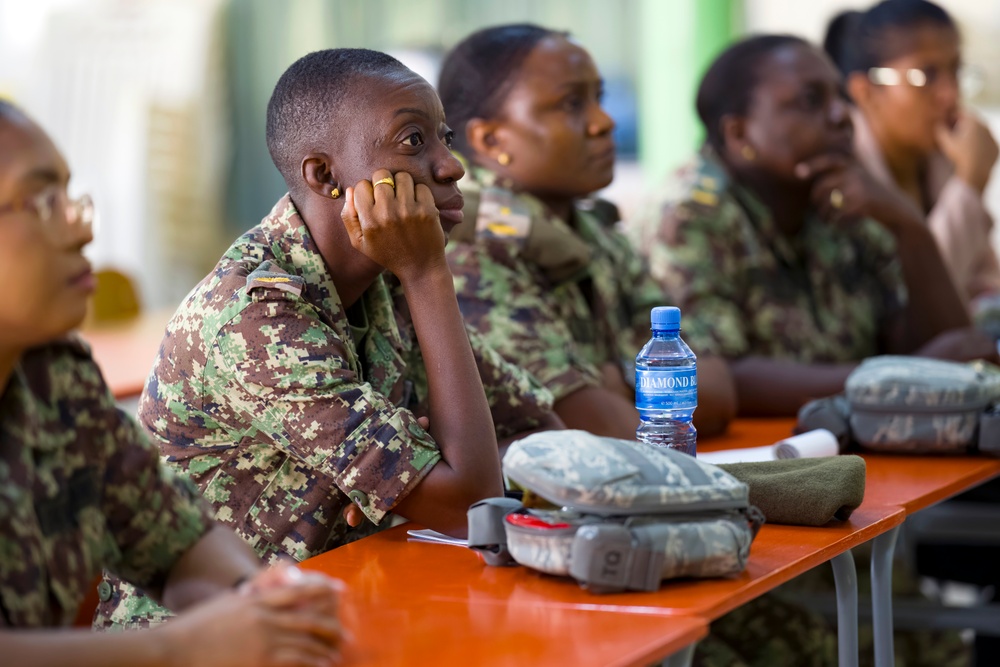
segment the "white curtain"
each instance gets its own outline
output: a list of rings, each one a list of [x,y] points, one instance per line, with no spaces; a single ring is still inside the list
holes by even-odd
[[[228,145],[220,0],[0,0],[0,46],[0,90],[11,96],[48,131],[67,158],[74,175],[71,193],[90,192],[98,208],[99,224],[95,242],[88,251],[96,267],[115,267],[134,278],[146,307],[176,304],[219,255],[224,226],[221,216],[222,180]]]

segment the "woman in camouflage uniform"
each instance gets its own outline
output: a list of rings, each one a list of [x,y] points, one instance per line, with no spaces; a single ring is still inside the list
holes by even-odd
[[[448,253],[463,316],[503,354],[533,373],[556,395],[555,409],[568,427],[633,439],[638,419],[625,377],[630,362],[649,333],[649,307],[664,303],[664,292],[616,228],[617,212],[608,203],[586,197],[611,182],[615,152],[610,134],[614,124],[601,107],[602,80],[589,54],[562,34],[527,24],[488,28],[465,39],[446,58],[438,87],[448,120],[455,131],[455,144],[471,162],[470,175],[460,184],[467,201],[465,223],[453,231]],[[712,625],[712,636],[700,643],[694,661],[701,666],[736,667],[743,665],[834,665],[835,637],[821,621],[768,595],[743,606]],[[698,359],[699,407],[694,416],[702,433],[723,430],[732,413],[732,387],[721,359],[705,354]]]
[[[970,328],[969,318],[919,210],[903,196],[874,179],[853,156],[851,117],[836,68],[820,50],[795,36],[767,35],[750,38],[728,48],[710,67],[698,88],[697,109],[707,134],[706,146],[681,178],[660,192],[635,222],[636,245],[650,258],[653,271],[667,282],[677,303],[688,311],[688,340],[695,350],[716,352],[729,360],[736,383],[740,415],[792,415],[810,398],[837,393],[858,361],[878,353],[913,353],[950,358],[992,355],[993,342]],[[968,653],[954,632],[895,633],[898,662],[908,665],[962,665]],[[801,592],[815,586],[832,590],[828,569],[818,568],[790,584]],[[917,581],[898,566],[896,593],[916,593]],[[862,664],[870,664],[871,636],[861,629]],[[862,591],[867,585],[864,565],[857,567]]]
[[[438,86],[448,121],[455,131],[455,146],[471,163],[461,187],[466,199],[465,222],[453,231],[447,253],[463,316],[495,349],[536,376],[555,395],[555,411],[567,426],[599,434],[632,439],[638,422],[632,386],[634,357],[649,334],[650,307],[664,304],[664,293],[617,229],[618,215],[613,205],[589,196],[611,182],[616,152],[611,133],[615,124],[601,106],[603,81],[588,53],[564,34],[531,25],[508,25],[483,30],[465,39],[446,57]],[[703,436],[723,431],[733,413],[732,387],[723,363],[707,354],[698,360],[699,404],[694,421]]]
[[[0,101],[0,280],[5,292],[0,304],[0,651],[4,665],[46,665],[326,665],[335,655],[339,637],[333,581],[286,568],[264,571],[251,550],[231,532],[216,525],[189,485],[161,467],[157,452],[132,420],[118,410],[86,346],[68,333],[84,318],[87,297],[96,283],[81,249],[92,239],[92,208],[88,199],[68,199],[69,168],[47,135],[20,111]],[[66,631],[101,568],[116,572],[178,611],[213,598],[155,632],[105,635]]]
[[[737,389],[740,416],[792,416],[806,400],[839,392],[848,374],[860,360],[875,354],[917,354],[958,360],[994,355],[993,341],[971,329],[969,317],[920,211],[905,196],[875,180],[853,156],[851,115],[841,92],[842,79],[830,60],[816,47],[792,36],[759,36],[729,47],[711,66],[700,85],[696,107],[708,135],[705,147],[680,181],[660,191],[632,225],[638,250],[649,258],[653,274],[665,281],[676,304],[686,313],[686,339],[697,354],[716,354],[728,359]]]

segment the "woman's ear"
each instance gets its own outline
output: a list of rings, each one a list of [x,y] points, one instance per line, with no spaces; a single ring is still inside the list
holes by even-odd
[[[731,161],[738,158],[743,162],[752,162],[756,156],[756,149],[750,141],[748,135],[746,118],[735,114],[726,114],[720,120],[720,130],[726,155]]]
[[[845,83],[845,89],[851,100],[859,109],[865,109],[869,108],[872,102],[874,84],[871,82],[866,74],[861,72],[852,72],[847,77]]]
[[[336,199],[344,194],[344,188],[334,176],[332,163],[328,155],[321,153],[309,153],[303,159],[300,166],[301,176],[308,188],[321,197]]]
[[[474,154],[466,157],[472,159],[478,156],[484,161],[497,162],[500,155],[506,153],[503,147],[502,135],[500,124],[495,121],[490,121],[479,118],[473,118],[466,123],[466,142]]]

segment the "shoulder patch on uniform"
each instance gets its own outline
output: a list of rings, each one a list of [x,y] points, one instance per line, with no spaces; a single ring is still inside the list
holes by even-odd
[[[303,278],[288,273],[273,263],[268,261],[263,264],[247,276],[246,287],[247,291],[250,295],[256,291],[278,290],[300,298],[305,282]]]
[[[476,236],[480,239],[495,239],[523,243],[530,233],[532,222],[532,212],[527,201],[509,190],[493,186],[488,186],[481,189],[478,214],[476,221]]]
[[[714,206],[718,204],[718,196],[713,192],[697,189],[691,191],[690,195],[692,200],[697,203],[707,206]]]
[[[721,195],[728,185],[728,176],[720,165],[713,159],[701,156],[689,175],[687,197],[693,202],[702,206],[713,208],[719,205]]]

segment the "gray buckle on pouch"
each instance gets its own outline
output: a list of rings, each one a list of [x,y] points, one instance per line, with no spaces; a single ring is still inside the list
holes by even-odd
[[[577,531],[571,548],[570,573],[583,587],[595,593],[612,593],[630,590],[656,591],[661,583],[664,554],[647,531],[640,529],[628,529],[624,525],[584,525]]]
[[[468,544],[470,549],[478,552],[488,566],[509,566],[517,564],[508,551],[504,517],[509,513],[522,507],[521,501],[512,498],[498,497],[485,499],[472,505],[467,512],[468,524]]]

